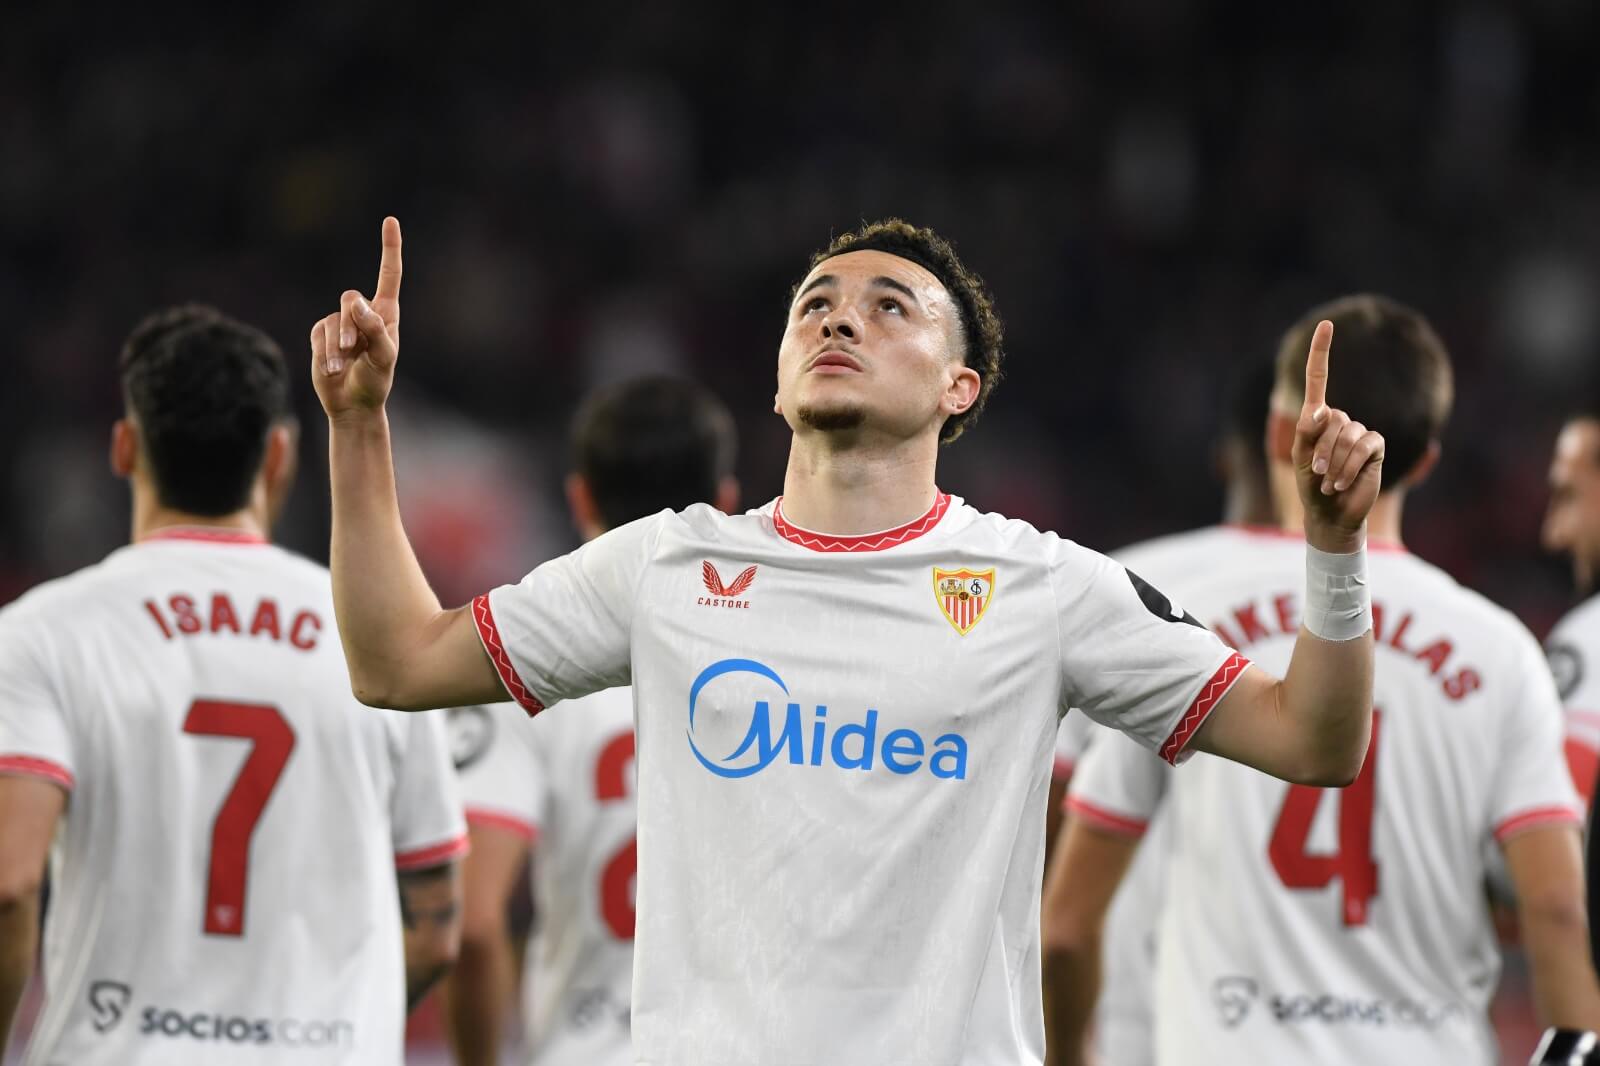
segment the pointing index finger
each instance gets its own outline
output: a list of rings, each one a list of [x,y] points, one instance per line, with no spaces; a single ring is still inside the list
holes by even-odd
[[[402,276],[402,241],[400,225],[395,217],[389,216],[384,219],[382,226],[382,251],[377,285],[373,300],[398,300]]]
[[[1305,411],[1315,412],[1326,406],[1326,388],[1328,377],[1329,355],[1334,328],[1331,321],[1323,320],[1317,326],[1314,332],[1306,364]]]

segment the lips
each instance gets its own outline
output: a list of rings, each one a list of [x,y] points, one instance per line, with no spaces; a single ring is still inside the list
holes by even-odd
[[[845,371],[861,372],[863,368],[855,358],[841,351],[835,350],[828,350],[815,357],[810,364],[808,370],[823,370],[834,373]]]

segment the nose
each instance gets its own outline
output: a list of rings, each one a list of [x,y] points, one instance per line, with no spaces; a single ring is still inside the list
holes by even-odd
[[[1546,513],[1541,530],[1541,540],[1544,550],[1553,553],[1562,553],[1570,548],[1569,522],[1565,520],[1565,516],[1561,507],[1553,504]]]
[[[824,318],[821,325],[823,338],[831,340],[837,338],[852,342],[858,341],[861,333],[859,324],[848,309],[842,307],[833,310]]]

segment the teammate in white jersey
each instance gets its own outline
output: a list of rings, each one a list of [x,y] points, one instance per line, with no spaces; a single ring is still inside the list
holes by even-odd
[[[1575,588],[1581,602],[1557,623],[1546,642],[1546,651],[1566,709],[1567,753],[1574,780],[1586,800],[1592,801],[1600,768],[1600,598],[1595,595],[1600,574],[1600,417],[1584,415],[1568,420],[1557,440],[1549,474],[1551,494],[1541,536],[1546,549],[1570,556]],[[1590,913],[1600,907],[1600,841],[1590,824],[1587,857]],[[1595,959],[1600,960],[1600,928],[1590,927]]]
[[[1493,1063],[1499,1058],[1486,1010],[1498,977],[1499,954],[1483,890],[1487,848],[1499,844],[1514,884],[1540,1012],[1550,1024],[1591,1029],[1600,1018],[1600,987],[1587,957],[1582,879],[1577,841],[1578,800],[1562,761],[1560,706],[1535,640],[1513,617],[1399,547],[1402,500],[1433,466],[1452,393],[1445,349],[1419,314],[1385,299],[1363,295],[1319,308],[1285,335],[1268,439],[1285,529],[1299,526],[1285,446],[1302,358],[1295,350],[1319,319],[1333,319],[1351,372],[1335,391],[1343,404],[1387,428],[1392,465],[1371,519],[1374,630],[1378,641],[1373,741],[1359,778],[1342,792],[1285,784],[1223,760],[1202,758],[1173,774],[1115,736],[1092,748],[1073,779],[1073,819],[1059,853],[1064,882],[1053,882],[1048,907],[1069,906],[1075,881],[1100,882],[1087,860],[1124,864],[1148,818],[1164,807],[1171,855],[1157,964],[1157,1061],[1161,1063]],[[1243,653],[1279,669],[1290,660],[1305,601],[1298,588],[1302,542],[1293,532],[1215,529],[1190,553],[1146,557],[1147,574]]]
[[[978,512],[934,486],[938,445],[960,433],[997,378],[1001,329],[983,288],[935,234],[892,221],[837,239],[796,287],[778,357],[776,408],[794,432],[783,497],[755,512],[729,517],[703,505],[627,524],[456,611],[442,610],[411,555],[396,505],[385,405],[397,354],[399,224],[386,219],[379,288],[372,302],[354,291],[313,332],[313,377],[330,419],[336,602],[356,693],[373,704],[412,708],[491,701],[507,690],[528,709],[625,683],[634,685],[640,776],[633,1040],[639,1063],[1028,1063],[1042,1059],[1038,932],[1046,796],[1058,716],[1073,705],[1177,760],[1192,745],[1305,781],[1348,783],[1358,772],[1370,725],[1371,617],[1363,597],[1365,517],[1378,490],[1383,439],[1323,403],[1332,326],[1317,331],[1296,448],[1313,547],[1305,555],[1319,605],[1283,683],[1258,670],[1105,557],[1016,521]],[[732,580],[708,595],[706,564]]]
[[[1091,863],[1074,878],[1070,896],[1060,896],[1067,871],[1048,854],[1046,880],[1047,914],[1054,919],[1042,928],[1047,1022],[1055,1023],[1048,1035],[1052,1061],[1061,1066],[1079,1063],[1092,1048],[1097,1061],[1122,1066],[1147,1066],[1154,1061],[1154,960],[1165,873],[1164,818],[1157,814],[1143,832],[1142,845],[1125,870]],[[1274,362],[1265,360],[1240,372],[1228,389],[1221,428],[1212,451],[1222,492],[1225,524],[1252,526],[1276,522],[1262,441],[1262,425],[1275,377]],[[1211,527],[1138,543],[1110,554],[1115,561],[1142,576],[1168,569],[1160,563],[1171,557],[1204,566]],[[1058,738],[1058,764],[1077,765],[1095,740],[1112,732],[1069,713]],[[1098,875],[1100,884],[1093,892],[1086,890],[1085,879]],[[1078,996],[1076,1006],[1053,1000]],[[1093,825],[1095,811],[1079,811]],[[1069,1032],[1061,1028],[1065,1023],[1081,1027]],[[1053,881],[1057,897],[1049,910]]]
[[[513,951],[506,913],[530,856],[536,928],[522,971],[524,1058],[530,1066],[616,1066],[632,1062],[629,1022],[633,962],[636,807],[632,693],[616,687],[570,701],[533,719],[515,703],[460,709],[451,715],[472,846],[466,865],[466,900],[462,955],[449,984],[452,1042],[462,1066],[492,1066],[499,1062],[499,1040],[512,987]],[[735,444],[733,419],[706,389],[682,379],[649,376],[603,388],[581,408],[572,433],[575,467],[566,484],[574,522],[585,541],[663,508],[707,502],[728,513],[737,505],[738,486],[732,474]],[[740,579],[711,568],[702,574],[708,596]]]
[[[326,571],[264,539],[294,469],[286,371],[279,349],[264,335],[208,309],[189,307],[152,317],[131,336],[120,363],[128,413],[113,429],[112,465],[132,483],[132,542],[94,566],[41,586],[0,611],[0,1025],[8,1028],[36,948],[39,885],[50,853],[51,892],[43,955],[45,1003],[24,1059],[28,1064],[399,1063],[408,991],[414,1000],[452,958],[458,925],[454,862],[467,838],[439,716],[375,715],[350,698]]]

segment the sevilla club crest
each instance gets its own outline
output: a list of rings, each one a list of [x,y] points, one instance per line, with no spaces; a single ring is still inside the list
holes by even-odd
[[[946,570],[935,567],[933,571],[933,582],[936,601],[944,615],[958,633],[965,635],[980,621],[993,599],[995,588],[995,569],[976,571],[966,568],[955,570]]]

